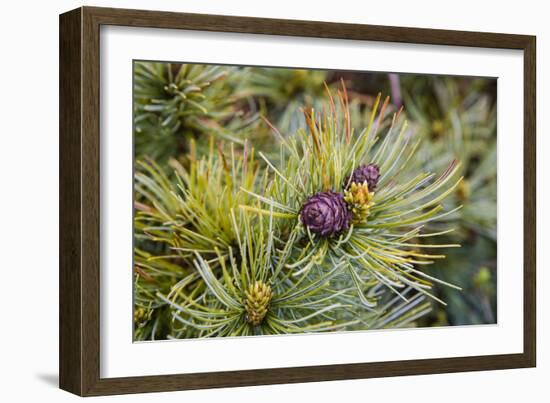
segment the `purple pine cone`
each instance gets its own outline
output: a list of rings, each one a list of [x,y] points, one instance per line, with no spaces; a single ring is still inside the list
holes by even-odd
[[[352,183],[363,184],[366,180],[370,192],[375,191],[380,175],[379,167],[375,164],[363,165],[355,169],[350,177],[347,178],[344,183],[347,189]]]
[[[349,228],[351,217],[351,213],[348,209],[342,194],[329,191],[330,192],[320,192],[310,197],[303,205],[300,212],[300,216],[302,223],[312,232],[323,237],[331,236]]]

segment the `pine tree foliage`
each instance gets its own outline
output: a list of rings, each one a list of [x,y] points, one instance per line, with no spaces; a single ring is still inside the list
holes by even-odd
[[[269,213],[281,218],[284,233],[297,226],[305,243],[300,247],[296,262],[292,265],[298,275],[320,264],[334,265],[344,261],[347,275],[356,287],[360,299],[367,308],[377,306],[376,298],[368,298],[364,292],[364,286],[381,283],[400,296],[399,289],[410,287],[437,300],[429,291],[432,281],[437,281],[414,267],[432,264],[434,260],[444,258],[443,254],[415,251],[422,245],[414,243],[414,239],[430,237],[450,232],[452,228],[434,233],[423,231],[426,224],[445,218],[461,208],[445,211],[441,203],[462,183],[457,174],[460,164],[453,160],[440,175],[408,169],[419,143],[407,130],[407,123],[398,124],[400,115],[395,114],[385,136],[381,139],[378,132],[389,98],[385,101],[380,114],[376,116],[377,104],[373,109],[368,126],[359,132],[354,130],[350,121],[346,91],[344,87],[337,102],[330,96],[330,113],[317,116],[313,110],[305,112],[306,129],[300,130],[291,138],[281,137],[284,165],[278,168],[266,161],[275,176],[264,194],[254,194],[256,198],[271,209]],[[377,188],[369,202],[369,216],[336,236],[329,237],[312,234],[300,218],[305,200],[322,192],[343,192],[349,184],[350,177],[356,168],[366,163],[374,163],[380,167],[381,176]],[[459,246],[455,244],[422,244],[423,249],[449,248]],[[251,206],[246,208],[267,215],[267,209],[257,210]]]
[[[436,240],[454,229],[427,230],[430,225],[444,220],[460,210],[460,205],[447,210],[444,204],[461,185],[460,164],[452,158],[438,174],[426,171],[414,163],[420,142],[399,111],[385,117],[390,108],[388,98],[381,106],[379,95],[364,128],[351,120],[350,103],[344,86],[334,95],[327,86],[322,111],[304,109],[302,124],[296,133],[282,133],[269,123],[280,145],[279,157],[274,161],[265,152],[255,152],[253,135],[248,141],[221,143],[217,133],[211,133],[200,153],[194,141],[188,143],[185,158],[170,158],[167,169],[149,158],[137,157],[135,180],[135,339],[142,340],[174,338],[257,335],[368,329],[409,326],[432,309],[429,299],[445,303],[431,292],[434,283],[459,288],[428,274],[424,268],[445,257],[439,250],[459,247]],[[350,182],[354,172],[366,164],[375,164],[381,172],[376,184]],[[304,217],[303,208],[309,202],[313,213],[325,212],[331,217],[319,223],[315,216]],[[152,109],[156,117],[162,116],[162,109]]]
[[[483,93],[482,80],[473,80],[466,84],[463,80],[461,89],[456,80],[448,77],[441,78],[435,77],[421,79],[415,78],[414,82],[407,86],[411,90],[424,95],[413,97],[407,92],[403,92],[407,113],[414,122],[414,129],[423,140],[416,160],[423,168],[436,169],[444,165],[450,156],[455,156],[462,162],[461,173],[465,178],[457,190],[455,197],[448,200],[449,203],[460,204],[465,206],[456,217],[461,230],[454,233],[464,240],[470,230],[496,240],[496,141],[496,108],[489,96]]]
[[[254,67],[245,69],[243,73],[246,77],[242,89],[256,105],[257,109],[270,120],[285,134],[292,134],[300,127],[302,119],[300,109],[304,107],[321,107],[329,75],[326,71],[320,70],[290,69],[281,69]]]
[[[426,319],[437,325],[496,323],[496,289],[497,183],[496,94],[491,88],[495,80],[479,79],[458,79],[451,77],[404,77],[403,81],[405,110],[414,123],[413,127],[423,140],[416,161],[421,169],[438,169],[452,154],[462,161],[461,173],[464,177],[454,196],[446,200],[445,205],[451,209],[459,204],[463,206],[448,224],[457,227],[456,231],[446,235],[447,241],[461,243],[461,250],[449,250],[445,262],[437,262],[429,270],[430,274],[438,273],[444,280],[462,285],[463,292],[457,293],[445,286],[437,290],[437,295],[449,303],[449,307]]]
[[[236,68],[223,66],[151,62],[134,62],[134,126],[135,152],[138,157],[146,156],[163,162],[186,151],[188,141],[194,138],[199,140],[214,135],[220,139],[225,139],[241,145],[250,131],[256,129],[259,121],[257,114],[246,114],[237,102],[243,98],[236,89],[243,73]]]

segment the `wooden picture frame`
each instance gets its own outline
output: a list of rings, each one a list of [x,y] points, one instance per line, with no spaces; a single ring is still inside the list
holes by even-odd
[[[60,346],[60,388],[84,396],[288,383],[321,381],[531,367],[536,364],[536,284],[536,166],[535,151],[536,71],[536,48],[534,36],[319,22],[286,20],[86,7],[82,7],[60,15]],[[110,25],[309,37],[509,49],[518,49],[524,51],[524,258],[523,353],[498,355],[302,367],[116,378],[100,378],[99,251],[100,229],[99,115],[100,29],[101,25]]]

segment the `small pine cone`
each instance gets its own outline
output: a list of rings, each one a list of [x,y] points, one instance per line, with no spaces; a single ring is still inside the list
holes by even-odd
[[[348,210],[342,194],[328,191],[330,192],[320,192],[310,197],[303,205],[300,212],[300,217],[303,225],[307,227],[312,232],[318,235],[325,237],[334,235],[348,229],[351,215]]]
[[[148,314],[146,308],[139,306],[138,307],[134,307],[134,323],[140,326],[145,322],[146,322],[148,318]]]
[[[370,212],[370,209],[374,203],[372,200],[374,193],[369,191],[369,187],[366,181],[361,184],[353,182],[352,183],[348,190],[344,190],[344,198],[352,215],[352,222],[357,223],[365,222]]]
[[[249,285],[248,289],[245,293],[246,299],[245,297],[244,303],[247,313],[247,320],[251,325],[257,326],[261,324],[267,313],[269,304],[272,298],[272,291],[270,286],[261,281],[257,281]]]
[[[380,175],[379,167],[375,164],[372,163],[367,165],[363,165],[359,167],[354,170],[350,177],[346,178],[344,185],[348,190],[352,183],[362,184],[367,181],[369,191],[374,192],[378,183]]]

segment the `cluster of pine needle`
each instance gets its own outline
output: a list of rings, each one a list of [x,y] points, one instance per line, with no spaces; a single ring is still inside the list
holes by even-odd
[[[484,147],[496,142],[490,114],[482,115],[481,94],[461,104],[439,102],[443,115],[432,116],[420,97],[402,92],[404,103],[411,95],[411,111],[362,87],[364,76],[312,70],[134,62],[134,133],[135,155],[134,201],[134,340],[149,340],[362,330],[438,324],[436,312],[445,312],[446,298],[462,294],[469,283],[459,276],[447,281],[446,256],[471,241],[472,234],[496,243],[496,174],[491,164],[494,153],[473,143],[482,140]],[[459,120],[482,120],[473,125],[484,133],[462,132],[451,145],[440,139],[457,127],[454,115],[445,115],[455,109]],[[484,266],[483,291],[491,311],[491,269]],[[425,82],[423,94],[435,85]],[[483,258],[493,259],[485,248]],[[487,100],[483,112],[492,106]]]

